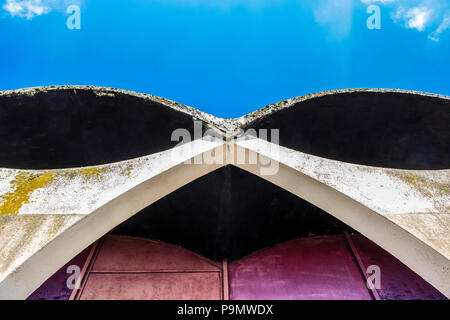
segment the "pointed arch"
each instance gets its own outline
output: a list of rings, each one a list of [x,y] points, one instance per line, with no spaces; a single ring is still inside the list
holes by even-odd
[[[5,278],[0,284],[0,299],[25,299],[56,271],[80,252],[113,228],[156,201],[183,186],[223,166],[222,164],[199,164],[193,165],[182,162],[128,190],[87,215],[50,241]],[[193,162],[197,155],[189,159]]]
[[[57,270],[78,253],[110,230],[152,203],[202,176],[228,164],[237,166],[278,186],[322,209],[361,233],[393,255],[444,294],[450,297],[450,264],[448,259],[415,236],[380,214],[342,192],[306,174],[275,157],[268,159],[279,166],[277,174],[264,176],[261,164],[237,163],[231,161],[238,151],[253,151],[240,145],[231,149],[228,144],[217,146],[234,154],[226,154],[227,161],[219,164],[201,164],[193,165],[180,163],[126,191],[94,211],[57,236],[33,255],[0,283],[0,299],[24,299]],[[258,151],[258,156],[267,157],[264,152]],[[208,150],[201,153],[203,155],[211,152]]]
[[[287,163],[283,163],[278,157],[270,157],[270,149],[277,146],[269,146],[269,151],[263,149],[268,143],[258,139],[257,144],[261,149],[248,148],[238,143],[236,147],[237,152],[247,153],[256,152],[260,157],[267,158],[255,164],[242,163],[237,166],[274,184],[309,202],[337,218],[362,234],[387,251],[419,275],[446,296],[450,298],[450,261],[443,255],[417,237],[400,226],[362,203],[328,185],[297,170]],[[275,163],[279,168],[276,175],[261,175],[261,163]],[[274,155],[280,155],[276,151]]]

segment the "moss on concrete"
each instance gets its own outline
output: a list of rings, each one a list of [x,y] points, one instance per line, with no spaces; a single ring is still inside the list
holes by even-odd
[[[441,203],[437,198],[445,197],[450,195],[450,183],[442,183],[435,181],[431,179],[415,173],[407,172],[387,171],[387,175],[388,174],[399,179],[415,189],[424,197],[428,199],[433,201],[435,206],[445,212],[450,212],[450,205],[447,203]]]
[[[388,174],[398,177],[401,180],[414,187],[423,195],[427,197],[431,197],[437,194],[440,195],[446,195],[450,194],[450,183],[441,183],[434,181],[430,179],[414,173],[406,172],[398,172],[388,171]]]
[[[106,170],[106,168],[91,167],[86,168],[63,170],[52,170],[39,172],[21,171],[15,175],[14,179],[10,182],[12,191],[0,196],[0,200],[2,200],[0,207],[0,216],[5,215],[18,215],[21,207],[25,204],[29,203],[31,194],[36,190],[44,187],[59,177],[63,177],[67,179],[71,179],[81,175],[86,179],[99,179]],[[129,176],[130,172],[133,168],[127,168],[125,174]]]
[[[54,180],[54,173],[50,171],[39,173],[19,172],[14,178],[11,182],[12,191],[9,192],[4,195],[0,196],[3,201],[0,207],[0,215],[17,215],[20,209],[24,204],[29,203],[29,199],[32,193],[36,190],[45,186],[50,182]]]
[[[105,172],[105,168],[91,167],[87,168],[85,168],[69,170],[69,172],[72,176],[81,175],[85,177],[86,178],[100,178],[102,173]]]

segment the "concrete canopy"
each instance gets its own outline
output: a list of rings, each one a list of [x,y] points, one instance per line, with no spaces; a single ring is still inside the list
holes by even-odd
[[[237,119],[220,119],[186,106],[157,97],[114,89],[76,86],[8,90],[0,94],[1,147],[6,151],[0,157],[0,216],[0,298],[25,298],[67,261],[110,230],[151,204],[194,180],[225,166],[235,166],[264,179],[317,206],[361,233],[391,253],[450,298],[450,224],[449,115],[450,98],[442,96],[396,90],[340,90],[290,99],[267,107]],[[258,138],[250,129],[280,129],[280,145]],[[170,140],[173,129],[184,128],[195,137],[191,141],[180,146]],[[193,120],[199,120],[203,131],[210,128],[222,139],[214,139],[209,136],[195,136]],[[213,153],[223,161],[188,164],[186,160],[209,157]],[[254,155],[262,160],[256,163],[241,162],[237,159],[240,154]],[[264,174],[264,169],[275,164],[278,169],[276,174]],[[340,117],[339,109],[348,111]],[[350,147],[341,145],[350,140]]]

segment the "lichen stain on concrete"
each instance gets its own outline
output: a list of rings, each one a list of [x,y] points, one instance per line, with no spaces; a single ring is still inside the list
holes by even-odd
[[[125,176],[130,177],[131,173],[133,170],[134,169],[132,164],[128,164],[125,169],[120,173],[123,175],[127,175]]]
[[[106,168],[89,167],[91,168],[86,168],[63,170],[53,170],[38,172],[32,172],[22,171],[16,174],[13,180],[10,182],[12,191],[0,196],[0,200],[3,200],[0,206],[0,216],[5,215],[17,215],[22,206],[30,202],[30,197],[35,190],[45,187],[51,182],[61,177],[67,179],[71,179],[77,176],[81,176],[87,179],[99,179],[102,177],[102,173],[105,172]],[[126,174],[129,174],[130,168]]]
[[[65,170],[61,172],[65,175],[68,175],[69,177],[73,177],[77,175],[82,175],[86,178],[99,178],[101,177],[101,173],[105,172],[105,168],[90,167],[88,168],[75,169]]]
[[[440,195],[446,195],[450,194],[450,184],[446,183],[440,183],[416,174],[408,172],[396,172],[388,171],[389,174],[397,177],[404,182],[415,187],[421,194],[427,197],[432,197],[436,192]]]
[[[11,182],[13,190],[4,195],[0,196],[3,202],[0,206],[0,215],[17,215],[20,209],[24,204],[29,203],[29,199],[32,193],[36,190],[45,186],[50,182],[54,180],[54,173],[50,171],[39,173],[19,172]]]
[[[447,202],[447,204],[440,203],[437,199],[437,197],[448,197],[450,194],[450,183],[441,183],[425,177],[420,175],[409,172],[405,172],[387,171],[387,174],[397,178],[409,185],[419,192],[422,196],[433,201],[436,208],[440,209],[447,213],[450,212],[450,207]]]

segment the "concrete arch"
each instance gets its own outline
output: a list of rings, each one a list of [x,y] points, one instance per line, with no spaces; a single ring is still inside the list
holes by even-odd
[[[180,187],[220,167],[222,165],[207,164],[193,165],[181,163],[128,190],[91,213],[57,236],[28,259],[0,283],[0,299],[25,299],[56,271],[68,261],[103,235],[116,226],[149,205]]]
[[[396,257],[421,276],[448,297],[450,296],[450,264],[447,258],[413,235],[367,206],[329,185],[293,168],[287,161],[282,161],[275,156],[270,157],[262,150],[254,151],[250,148],[238,144],[231,147],[232,142],[215,147],[225,149],[225,159],[222,163],[200,164],[193,165],[182,162],[126,191],[95,210],[49,242],[0,283],[0,299],[24,299],[57,270],[79,252],[117,225],[164,196],[206,174],[226,165],[234,165],[263,178],[322,209],[360,232]],[[237,163],[233,160],[239,151],[247,153],[256,152],[258,156],[277,164],[279,168],[276,175],[261,175],[263,164]],[[201,155],[209,154],[209,151],[203,151]]]
[[[362,234],[390,253],[436,288],[446,296],[450,298],[450,261],[440,253],[432,248],[421,240],[395,223],[357,201],[327,185],[308,176],[280,162],[279,174],[275,175],[260,175],[258,166],[238,165],[242,169],[259,176],[322,209],[337,218]]]

